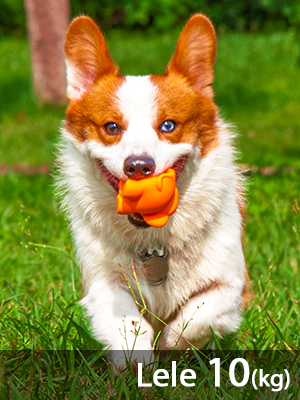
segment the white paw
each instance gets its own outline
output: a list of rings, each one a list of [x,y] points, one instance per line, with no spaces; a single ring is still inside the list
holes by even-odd
[[[158,341],[159,349],[162,350],[182,349],[186,349],[189,347],[185,341],[184,337],[180,334],[175,332],[169,328],[165,327],[159,338],[159,343]]]
[[[136,367],[137,363],[142,363],[143,367],[148,367],[150,368],[153,363],[155,358],[154,353],[150,350],[112,350],[109,354],[113,364],[114,368],[118,369],[119,371],[123,371],[128,365],[132,365]]]

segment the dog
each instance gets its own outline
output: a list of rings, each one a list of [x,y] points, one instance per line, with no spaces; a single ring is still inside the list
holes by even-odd
[[[212,339],[212,330],[218,338],[237,330],[241,322],[241,311],[249,293],[249,280],[245,264],[242,245],[245,210],[243,179],[235,162],[235,150],[232,143],[234,135],[220,117],[214,101],[213,84],[213,68],[216,56],[216,34],[211,21],[203,14],[196,14],[189,19],[182,31],[171,59],[163,75],[141,76],[121,76],[109,53],[105,38],[96,24],[88,17],[82,16],[73,20],[66,35],[65,48],[68,105],[62,127],[62,144],[60,158],[60,182],[81,269],[85,294],[81,303],[87,310],[96,339],[112,350],[153,350],[154,345],[162,350],[200,348]],[[176,186],[179,195],[178,206],[163,226],[150,226],[141,213],[118,214],[115,200],[123,183],[158,177],[170,169],[175,171]]]

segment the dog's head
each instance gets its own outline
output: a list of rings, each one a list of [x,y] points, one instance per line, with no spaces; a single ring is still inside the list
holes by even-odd
[[[136,77],[119,75],[118,68],[111,58],[104,37],[96,25],[89,17],[80,17],[73,20],[67,33],[65,45],[65,57],[67,69],[67,93],[69,101],[65,122],[65,129],[77,143],[85,143],[91,156],[95,161],[111,186],[117,191],[119,180],[138,179],[148,176],[161,174],[169,168],[173,168],[178,176],[181,172],[187,159],[197,150],[200,157],[204,157],[218,145],[218,136],[215,122],[217,110],[213,100],[212,84],[213,80],[213,68],[216,52],[216,38],[214,29],[210,21],[204,15],[196,14],[188,21],[180,36],[174,53],[163,75],[143,76]],[[131,219],[137,225],[145,225],[138,215]]]

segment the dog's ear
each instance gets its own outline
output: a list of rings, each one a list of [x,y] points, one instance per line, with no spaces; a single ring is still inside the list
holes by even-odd
[[[189,19],[182,32],[178,40],[174,54],[169,63],[166,70],[167,74],[171,72],[179,73],[186,77],[196,90],[209,98],[213,97],[212,83],[213,81],[213,68],[216,56],[216,36],[214,28],[212,24],[208,18],[201,14],[196,14]]]
[[[100,76],[108,74],[118,74],[118,69],[111,58],[103,35],[96,24],[88,17],[82,16],[73,20],[67,32],[65,43],[65,59],[67,71],[67,96],[70,101],[80,99],[92,86]]]

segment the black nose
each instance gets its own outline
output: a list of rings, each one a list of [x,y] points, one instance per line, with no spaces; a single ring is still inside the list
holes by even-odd
[[[147,156],[138,156],[132,155],[125,160],[123,169],[125,174],[130,178],[132,179],[136,179],[137,180],[150,175],[154,172],[155,166],[154,160],[151,157]]]

